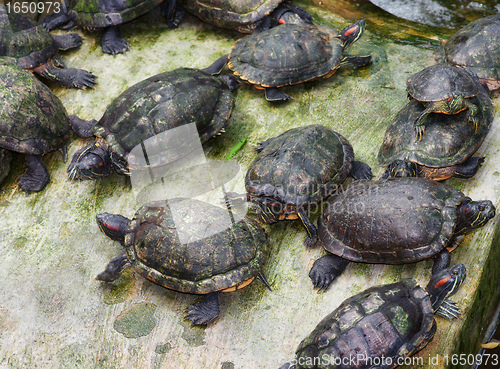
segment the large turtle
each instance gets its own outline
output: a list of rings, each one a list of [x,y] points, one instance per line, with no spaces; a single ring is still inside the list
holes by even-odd
[[[207,324],[216,319],[219,314],[219,292],[231,292],[247,286],[257,275],[269,288],[269,285],[261,272],[267,257],[267,237],[261,226],[255,221],[246,217],[232,221],[228,210],[201,201],[190,199],[175,199],[167,201],[159,201],[142,206],[131,220],[119,215],[114,215],[106,213],[97,215],[97,221],[101,230],[110,238],[121,243],[126,252],[112,260],[103,272],[95,278],[107,282],[117,279],[124,268],[131,266],[142,276],[159,285],[172,290],[185,293],[206,295],[203,300],[190,306],[187,317],[195,324]]]
[[[231,76],[214,77],[198,69],[179,68],[171,71],[155,75],[140,82],[127,89],[110,104],[99,122],[73,119],[73,129],[82,137],[97,136],[97,141],[79,150],[75,153],[68,169],[69,177],[73,179],[85,179],[99,178],[111,174],[114,169],[121,174],[129,174],[129,164],[133,161],[131,150],[146,140],[171,129],[189,123],[195,123],[202,143],[223,131],[230,116],[234,103],[233,91],[239,83]],[[160,161],[158,165],[167,164]]]
[[[46,167],[42,160],[42,155],[48,152],[60,149],[65,149],[70,137],[70,122],[65,109],[60,100],[30,72],[17,66],[14,58],[0,58],[0,101],[2,108],[0,112],[0,148],[20,153],[26,154],[27,171],[19,180],[20,187],[27,192],[41,191],[49,181],[50,177]]]
[[[478,75],[482,82],[486,83],[491,91],[500,88],[500,13],[499,13],[472,22],[457,32],[440,48],[435,52],[435,58],[438,62],[461,66],[468,68]]]
[[[182,5],[178,4],[190,13],[208,23],[219,27],[233,29],[243,33],[247,33],[260,32],[281,23],[312,23],[312,17],[302,9],[286,1],[280,0],[230,0],[222,3],[217,0],[183,0]]]
[[[347,299],[336,309],[322,320],[311,333],[297,347],[295,359],[290,363],[283,365],[280,369],[315,369],[319,368],[338,369],[346,369],[350,368],[365,369],[375,368],[390,369],[403,364],[405,358],[418,352],[431,342],[437,330],[437,324],[433,314],[449,319],[458,318],[460,308],[448,298],[457,292],[466,277],[466,267],[462,264],[457,264],[438,273],[431,278],[425,289],[421,288],[414,279],[406,279],[399,282],[369,288]]]
[[[474,78],[469,72],[462,68],[443,64],[437,64],[426,68],[408,78],[406,84],[409,97],[421,102],[425,108],[418,117],[414,120],[414,127],[417,135],[416,139],[420,140],[424,135],[427,124],[426,118],[432,113],[455,114],[467,109],[467,118],[477,130],[479,107],[475,104],[470,99],[478,94],[478,86]]]
[[[3,2],[0,2],[0,56],[9,56],[17,59],[17,64],[21,67],[30,70],[39,75],[49,80],[68,88],[72,87],[84,89],[89,87],[93,87],[95,83],[95,76],[85,70],[73,68],[66,68],[62,62],[56,57],[59,50],[66,50],[80,46],[82,42],[81,38],[77,34],[55,35],[51,35],[41,26],[37,26],[29,18],[17,13],[8,13]]]
[[[259,88],[265,88],[267,101],[284,101],[292,97],[278,89],[280,87],[293,85],[317,79],[330,77],[341,65],[350,64],[357,66],[363,66],[371,63],[371,56],[353,56],[344,54],[344,50],[361,36],[365,28],[365,21],[361,20],[339,31],[331,27],[302,24],[283,24],[260,33],[246,36],[236,42],[229,54],[220,58],[205,70],[213,74],[218,74],[226,63],[237,77]]]
[[[439,180],[443,180],[453,176],[461,178],[470,178],[476,173],[484,157],[471,157],[480,146],[490,129],[494,116],[494,108],[486,88],[478,82],[478,95],[470,100],[479,107],[477,130],[470,125],[465,110],[455,115],[433,114],[429,115],[426,120],[426,135],[419,141],[415,139],[414,122],[425,108],[417,100],[411,100],[396,116],[387,129],[378,156],[380,166],[389,166],[381,178],[409,176],[416,176]]]
[[[318,220],[318,233],[320,242],[329,253],[315,261],[309,274],[314,286],[321,290],[327,289],[331,282],[342,273],[350,261],[366,263],[399,264],[412,263],[434,257],[433,274],[449,265],[449,252],[461,243],[466,233],[484,225],[495,215],[495,208],[490,200],[473,201],[460,191],[449,185],[423,178],[400,178],[386,180],[353,182],[339,195],[330,197],[327,201],[326,208]]]
[[[285,219],[300,219],[307,231],[308,236],[305,241],[307,246],[313,246],[317,240],[316,228],[309,219],[309,215],[323,199],[334,193],[349,175],[357,179],[370,179],[372,176],[370,167],[362,162],[354,161],[354,151],[348,140],[338,133],[322,125],[310,125],[308,126],[291,129],[276,137],[260,143],[256,149],[259,153],[250,166],[246,174],[245,183],[247,194],[247,199],[255,204],[261,219],[267,223],[273,223]]]
[[[100,42],[103,52],[111,54],[124,53],[131,48],[126,40],[122,37],[119,29],[119,25],[133,20],[150,11],[155,7],[161,4],[165,0],[64,0],[61,5],[61,11],[45,18],[41,23],[46,29],[51,30],[62,26],[65,30],[77,26],[87,30],[103,30]],[[169,26],[173,27],[177,26],[178,20],[171,18],[172,14],[168,14],[166,19],[170,19]],[[167,3],[166,8],[170,8]]]

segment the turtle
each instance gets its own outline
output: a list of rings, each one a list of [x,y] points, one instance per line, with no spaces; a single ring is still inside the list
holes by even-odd
[[[96,83],[94,75],[83,69],[71,68],[66,68],[57,55],[60,50],[66,50],[78,47],[82,42],[81,37],[74,33],[62,35],[52,35],[41,26],[37,26],[31,19],[19,13],[7,13],[3,1],[0,5],[0,56],[9,56],[17,59],[18,66],[29,70],[66,88],[77,88],[84,89],[93,87]]]
[[[94,120],[86,121],[76,118],[72,119],[73,129],[80,137],[98,137],[95,142],[77,151],[74,155],[67,171],[70,179],[94,179],[106,176],[112,173],[114,168],[118,173],[130,175],[129,164],[135,162],[131,150],[145,140],[176,127],[195,122],[202,143],[224,131],[234,105],[234,98],[232,92],[239,84],[233,76],[214,77],[198,69],[180,68],[152,76],[130,87],[117,97],[107,108],[99,123]],[[160,159],[158,165],[167,164]]]
[[[50,180],[49,172],[42,160],[42,155],[51,151],[60,149],[64,152],[70,137],[71,125],[66,110],[60,100],[42,83],[30,72],[16,65],[16,59],[7,57],[0,57],[0,102],[2,106],[0,114],[0,148],[11,151],[26,154],[27,171],[19,180],[20,187],[27,192],[37,192],[42,190]]]
[[[317,79],[330,77],[341,65],[350,64],[356,67],[365,66],[371,62],[371,56],[355,56],[344,54],[344,49],[360,38],[365,28],[365,20],[360,20],[339,32],[332,27],[307,24],[282,24],[263,32],[246,36],[237,41],[229,54],[222,57],[217,60],[205,70],[212,74],[218,74],[226,64],[235,75],[246,82],[265,89],[266,99],[271,102],[289,100],[291,96],[279,90],[280,87],[293,85]]]
[[[198,325],[212,323],[219,314],[219,292],[231,292],[245,287],[257,276],[270,288],[262,272],[268,254],[267,235],[258,222],[245,216],[230,222],[228,210],[199,200],[184,198],[177,198],[166,201],[155,201],[142,206],[131,220],[121,215],[103,213],[96,216],[97,222],[102,232],[111,239],[120,242],[125,249],[125,253],[113,259],[95,279],[107,282],[111,282],[118,278],[124,268],[131,266],[143,277],[165,288],[184,293],[205,295],[203,300],[190,306],[186,318]]]
[[[336,309],[325,317],[308,336],[298,346],[294,360],[284,365],[279,369],[311,369],[315,368],[344,369],[350,368],[365,369],[373,368],[390,369],[405,364],[405,358],[413,355],[425,347],[433,339],[437,329],[435,314],[447,319],[457,319],[460,313],[459,306],[448,298],[459,290],[466,277],[466,268],[462,263],[443,270],[433,276],[425,288],[420,287],[414,279],[410,278],[394,283],[371,287],[347,299]]]
[[[486,83],[490,90],[495,90],[500,88],[500,13],[473,21],[453,35],[446,43],[435,52],[435,60],[441,63],[448,63],[452,65],[467,67],[478,75],[482,82]]]
[[[64,0],[61,4],[60,11],[44,18],[41,23],[48,31],[57,28],[69,29],[77,26],[90,31],[99,30],[103,30],[100,42],[101,46],[103,52],[115,55],[119,53],[126,53],[130,48],[129,43],[121,36],[119,25],[133,20],[147,13],[157,6],[163,3],[164,0]],[[168,4],[173,0],[167,0],[164,5],[169,27],[173,28],[177,27],[179,21],[173,12],[173,8]]]
[[[290,129],[278,136],[267,140],[259,144],[255,149],[259,153],[248,169],[245,178],[246,198],[253,203],[261,220],[266,223],[272,223],[286,219],[292,220],[297,219],[301,220],[308,234],[305,241],[306,246],[310,247],[316,243],[317,239],[316,228],[309,219],[309,215],[327,197],[338,190],[339,185],[349,176],[359,179],[368,179],[372,178],[371,169],[367,164],[354,160],[354,151],[347,139],[340,134],[327,127],[318,124]]]
[[[184,0],[181,4],[176,4],[190,13],[194,15],[203,21],[218,27],[232,29],[242,33],[250,33],[261,32],[279,24],[286,23],[312,23],[312,17],[302,9],[292,4],[288,1],[278,0],[252,0],[248,1],[238,0],[232,0],[222,3],[216,0]]]
[[[477,131],[468,123],[467,112],[463,111],[454,115],[430,114],[426,120],[426,134],[420,141],[415,140],[414,121],[422,112],[425,108],[417,101],[412,99],[400,110],[387,129],[384,139],[378,154],[378,161],[381,166],[389,166],[381,178],[411,176],[417,176],[437,180],[443,180],[452,176],[460,178],[469,178],[476,174],[485,157],[472,157],[488,133],[494,118],[494,108],[486,88],[478,80],[478,95],[470,99],[479,109]]]
[[[414,123],[416,134],[416,140],[421,140],[425,133],[425,129],[427,125],[426,119],[430,113],[456,114],[467,109],[467,118],[477,130],[479,107],[469,99],[478,95],[478,87],[474,78],[468,71],[463,68],[444,64],[437,64],[425,68],[411,76],[407,79],[406,86],[409,98],[414,99],[422,103],[425,108],[419,116],[415,119]]]
[[[447,267],[450,260],[449,253],[461,243],[466,233],[483,226],[495,216],[495,208],[490,200],[474,201],[452,186],[424,178],[399,178],[374,181],[358,181],[346,186],[343,192],[326,200],[326,209],[318,219],[318,238],[328,254],[315,261],[309,275],[314,286],[320,290],[326,290],[333,280],[343,272],[350,261],[366,263],[397,264],[413,263],[430,258],[434,258],[433,274]]]

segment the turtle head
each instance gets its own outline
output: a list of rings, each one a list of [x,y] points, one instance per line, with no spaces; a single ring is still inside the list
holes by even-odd
[[[71,179],[97,179],[109,175],[113,171],[113,167],[108,148],[105,144],[101,144],[93,143],[78,151],[74,154],[71,162],[67,169],[68,175]]]
[[[256,206],[256,212],[263,222],[270,224],[277,222],[284,213],[284,204],[270,197],[265,196],[261,197],[252,198],[252,200]]]
[[[343,29],[340,33],[340,39],[345,49],[360,38],[364,31],[366,26],[366,22],[362,19],[350,25]]]
[[[446,300],[451,296],[456,293],[466,278],[466,267],[462,264],[457,264],[453,266],[442,270],[434,274],[427,286],[426,289],[429,295],[433,310],[436,313],[443,304],[449,306],[453,304],[449,302],[445,303]],[[442,311],[440,315],[445,315]]]
[[[311,15],[301,8],[297,6],[292,4],[288,1],[284,1],[270,14],[271,22],[271,27],[274,27],[280,24],[311,24],[313,23]]]
[[[115,214],[104,213],[96,215],[96,220],[98,225],[100,229],[106,236],[115,241],[124,242],[124,238],[125,232],[130,222],[128,218]]]
[[[496,209],[495,208],[491,201],[487,200],[479,201],[473,201],[468,197],[466,197],[458,208],[459,214],[459,219],[455,228],[454,234],[462,234],[472,230],[483,226],[491,219],[495,216]]]
[[[418,168],[417,164],[410,161],[402,160],[395,160],[389,165],[384,173],[381,178],[384,179],[388,178],[407,177],[418,177]]]

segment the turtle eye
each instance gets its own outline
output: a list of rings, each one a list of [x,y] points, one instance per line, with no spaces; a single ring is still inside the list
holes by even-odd
[[[485,209],[485,207],[481,205],[479,207],[479,211],[484,211]]]
[[[453,269],[452,274],[457,275],[458,275],[458,270],[454,270]]]
[[[103,160],[102,159],[98,165],[98,167],[103,167],[105,165]]]

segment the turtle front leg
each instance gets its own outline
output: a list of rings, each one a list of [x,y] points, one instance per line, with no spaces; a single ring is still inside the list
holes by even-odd
[[[117,279],[125,268],[130,267],[129,261],[125,253],[123,253],[109,262],[104,271],[99,274],[95,277],[98,280],[107,282],[111,282]]]
[[[185,10],[178,1],[174,0],[167,0],[162,3],[161,8],[162,14],[165,18],[167,22],[168,27],[171,29],[177,29],[185,14]]]
[[[219,292],[215,291],[217,292],[212,292],[205,295],[202,301],[194,303],[187,308],[188,313],[184,318],[192,321],[192,325],[202,325],[210,323],[214,321],[218,317],[220,312],[219,301]]]
[[[96,83],[94,75],[82,69],[70,68],[56,68],[51,61],[34,69],[34,72],[47,79],[59,84],[60,85],[67,88],[77,88],[81,89],[92,88]]]
[[[414,122],[414,128],[416,136],[415,138],[415,142],[420,141],[421,141],[424,136],[425,132],[425,121],[428,115],[435,111],[431,108],[426,108],[419,116]]]
[[[305,244],[307,248],[314,246],[318,240],[317,230],[313,223],[310,220],[306,213],[302,207],[298,207],[297,214],[304,226],[308,235],[305,240]]]
[[[266,89],[265,87],[265,92],[266,100],[271,102],[286,101],[292,98],[290,95],[283,92],[276,87],[267,87]]]
[[[131,49],[127,41],[122,37],[118,26],[112,26],[104,29],[100,42],[101,48],[104,53],[112,54],[114,56],[119,53],[123,53],[124,54]]]
[[[220,73],[229,60],[229,54],[226,54],[219,58],[213,63],[209,66],[201,70],[212,75],[216,75]]]
[[[19,184],[20,188],[26,191],[26,193],[33,192],[38,192],[44,189],[44,188],[48,183],[50,179],[50,176],[46,167],[42,160],[42,155],[26,155],[27,171],[24,175],[19,178]]]
[[[369,179],[373,178],[373,175],[370,166],[362,162],[358,161],[354,161],[349,175],[355,179],[357,180],[362,179]]]
[[[78,34],[74,33],[68,33],[70,34],[56,35],[52,35],[52,37],[58,46],[60,50],[67,50],[79,47],[82,43],[82,39]]]
[[[314,262],[313,266],[310,271],[309,275],[315,288],[316,288],[320,291],[325,291],[336,278],[344,271],[347,266],[349,262],[346,260],[338,256],[332,254],[328,254],[318,259]]]
[[[479,111],[478,106],[467,99],[464,99],[464,104],[468,110],[467,113],[467,117],[468,121],[472,123],[474,128],[474,129],[476,133],[478,128],[479,122]]]
[[[450,262],[450,255],[447,249],[445,247],[440,253],[435,256],[434,260],[434,264],[432,270],[432,274],[434,275],[439,272],[445,269],[449,266]]]

